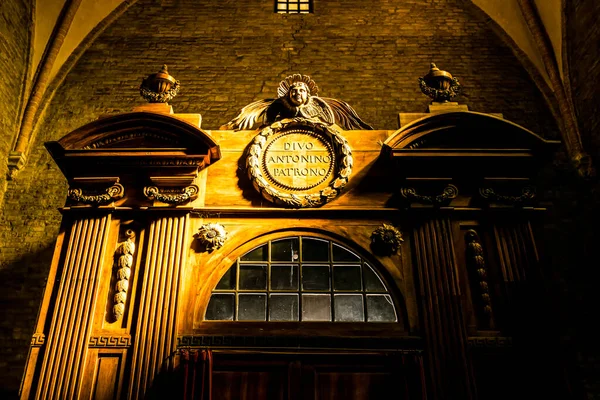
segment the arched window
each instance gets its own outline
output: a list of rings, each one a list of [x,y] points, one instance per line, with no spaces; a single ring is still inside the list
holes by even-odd
[[[397,315],[392,298],[383,281],[369,264],[354,252],[331,241],[313,237],[297,236],[269,241],[241,256],[223,276],[213,291],[205,315],[205,320],[266,321],[322,321],[345,322],[397,322]]]

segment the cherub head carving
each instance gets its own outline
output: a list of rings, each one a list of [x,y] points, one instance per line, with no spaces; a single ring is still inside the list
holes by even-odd
[[[310,95],[310,90],[308,86],[303,82],[294,82],[290,87],[288,91],[288,98],[291,103],[296,106],[300,106],[307,103]]]

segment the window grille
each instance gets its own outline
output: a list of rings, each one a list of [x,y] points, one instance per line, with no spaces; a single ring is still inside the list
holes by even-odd
[[[329,240],[301,236],[274,240],[255,248],[238,259],[223,276],[213,291],[206,311],[205,320],[266,321],[317,321],[350,322],[397,322],[397,316],[392,298],[383,281],[369,264],[355,253]]]
[[[313,0],[275,0],[275,12],[280,13],[313,13]]]

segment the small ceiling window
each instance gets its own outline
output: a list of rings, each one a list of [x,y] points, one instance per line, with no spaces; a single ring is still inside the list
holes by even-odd
[[[341,322],[397,322],[397,316],[392,298],[382,279],[366,261],[350,250],[328,240],[303,236],[273,240],[252,250],[239,258],[223,276],[213,291],[206,311],[205,320],[256,321],[318,321]]]
[[[278,13],[313,13],[313,0],[275,0],[275,11]]]

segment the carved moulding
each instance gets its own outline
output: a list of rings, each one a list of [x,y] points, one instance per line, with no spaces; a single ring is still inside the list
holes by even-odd
[[[204,224],[194,236],[205,246],[207,251],[211,251],[215,249],[218,249],[223,246],[225,241],[227,238],[227,233],[225,229],[221,224],[215,223],[211,223],[207,224]]]
[[[276,122],[261,130],[251,143],[246,161],[247,173],[254,187],[266,200],[284,206],[296,208],[321,206],[338,196],[347,183],[353,167],[352,153],[347,141],[335,126],[300,118],[294,118]],[[298,167],[298,162],[304,161],[310,166],[312,156],[300,152],[303,150],[294,151],[295,144],[318,148],[322,154],[319,159],[323,163],[314,171],[307,167]],[[297,174],[298,181],[281,179],[286,174]],[[281,161],[279,168],[271,168],[272,160]],[[297,138],[298,142],[286,141],[285,136]],[[314,180],[309,179],[313,171],[315,176]],[[266,156],[278,152],[276,157]],[[282,142],[272,147],[274,141]],[[305,143],[301,141],[302,137],[306,138]],[[289,151],[288,156],[282,152]]]
[[[431,196],[418,194],[415,188],[409,187],[404,187],[400,189],[400,193],[405,199],[416,202],[425,204],[440,205],[447,203],[458,196],[458,190],[456,186],[449,184],[443,190],[441,194]]]
[[[156,186],[146,186],[143,190],[144,195],[150,200],[157,200],[165,203],[174,204],[181,204],[192,200],[198,196],[199,188],[196,184],[185,187],[181,189],[160,189]]]
[[[68,191],[68,198],[76,202],[95,205],[100,205],[107,204],[123,197],[124,193],[124,187],[120,183],[116,182],[111,186],[103,191],[105,193],[84,194],[84,190],[81,188],[70,188]]]
[[[120,336],[114,335],[116,336],[107,335],[109,336],[93,336],[89,338],[88,347],[91,348],[107,348],[131,347],[131,336],[127,335]]]
[[[123,316],[125,308],[125,302],[127,298],[127,293],[129,285],[129,280],[131,273],[131,268],[133,264],[133,255],[135,251],[135,232],[129,228],[125,233],[127,240],[119,244],[118,245],[115,251],[117,281],[115,287],[113,314],[114,321],[118,321]]]
[[[480,188],[479,193],[481,197],[490,201],[495,201],[508,204],[515,205],[520,205],[532,201],[536,196],[536,192],[535,187],[531,186],[525,186],[521,191],[521,195],[517,196],[498,194],[493,188],[489,187]]]
[[[385,255],[396,254],[403,240],[401,232],[395,227],[384,223],[382,226],[374,230],[371,235],[371,246],[374,252]]]

